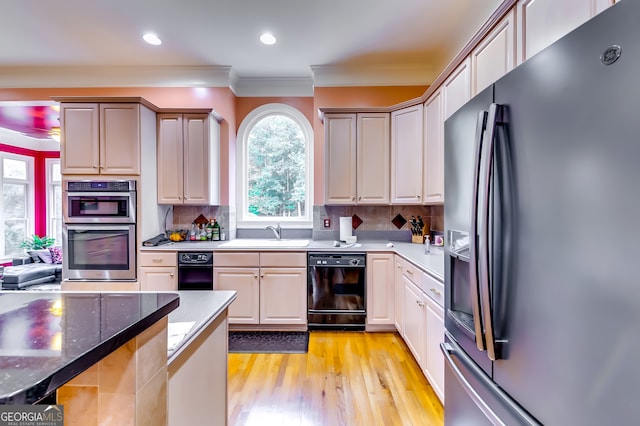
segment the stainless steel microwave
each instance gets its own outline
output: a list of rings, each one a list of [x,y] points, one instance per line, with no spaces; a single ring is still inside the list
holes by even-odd
[[[107,181],[87,180],[79,181],[66,181],[63,193],[63,217],[64,223],[135,223],[136,217],[136,180],[111,180]]]

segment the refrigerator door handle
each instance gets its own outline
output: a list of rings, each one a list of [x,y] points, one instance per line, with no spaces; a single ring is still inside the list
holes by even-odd
[[[471,222],[469,240],[469,267],[470,269],[469,282],[471,286],[471,297],[476,346],[480,350],[486,349],[482,323],[482,317],[480,309],[480,297],[478,275],[477,232],[478,234],[478,204],[480,169],[482,162],[482,158],[483,136],[487,121],[487,111],[479,111],[476,123],[475,144],[475,160],[474,169],[473,192],[471,211]]]
[[[478,261],[480,296],[487,352],[488,357],[492,360],[499,359],[499,354],[496,348],[494,329],[489,266],[490,262],[489,244],[490,240],[489,219],[491,178],[496,130],[500,109],[499,105],[492,103],[488,112],[485,142],[483,146],[481,157],[484,162],[484,173],[480,175],[479,191],[482,191],[482,204],[479,208],[478,216],[479,222],[479,248]]]
[[[476,390],[466,377],[464,372],[459,367],[454,360],[454,356],[467,371],[486,389],[491,393],[492,397],[508,415],[518,419],[518,424],[533,426],[540,426],[540,423],[514,401],[495,383],[475,363],[458,345],[451,342],[440,343],[440,348],[445,358],[445,362],[451,369],[455,377],[476,406],[483,412],[489,421],[494,425],[505,425],[504,421],[495,412]]]

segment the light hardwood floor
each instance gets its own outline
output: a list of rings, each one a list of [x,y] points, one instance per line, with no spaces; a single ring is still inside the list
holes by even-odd
[[[310,334],[308,354],[229,354],[229,425],[279,425],[322,426],[354,425],[444,425],[443,407],[400,336],[395,333],[334,332],[314,331]]]

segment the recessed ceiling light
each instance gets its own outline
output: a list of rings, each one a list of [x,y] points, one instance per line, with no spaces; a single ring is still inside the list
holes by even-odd
[[[262,43],[266,45],[271,45],[275,44],[277,40],[275,36],[268,32],[266,32],[261,34],[259,38]]]
[[[150,33],[145,33],[143,36],[144,41],[152,45],[161,45],[162,42],[156,34]]]

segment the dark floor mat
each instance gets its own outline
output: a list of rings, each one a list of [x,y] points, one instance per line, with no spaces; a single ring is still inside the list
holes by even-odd
[[[229,352],[238,353],[306,353],[308,349],[309,332],[274,332],[268,331],[246,332],[239,332],[229,331]]]

